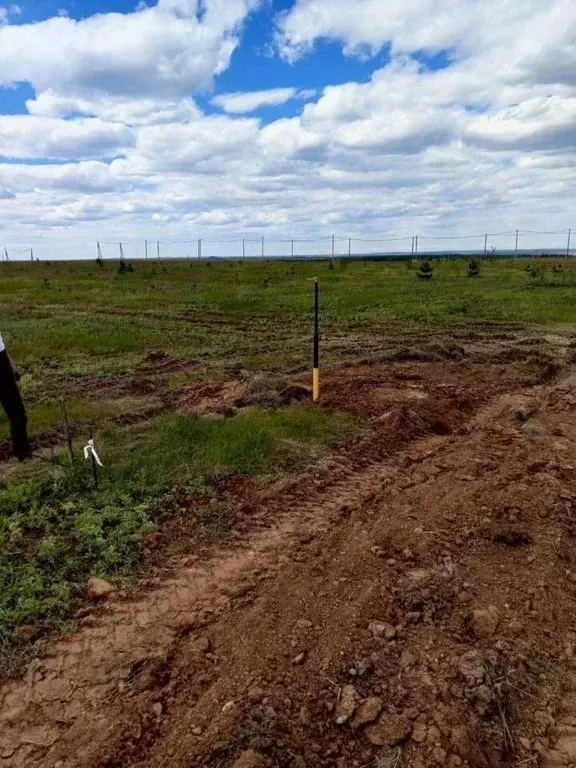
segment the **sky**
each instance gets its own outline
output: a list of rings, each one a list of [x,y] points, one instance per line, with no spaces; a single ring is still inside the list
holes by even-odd
[[[0,2],[0,248],[7,245],[14,258],[30,246],[40,258],[93,257],[99,240],[104,256],[117,256],[120,241],[127,256],[144,255],[144,241],[160,241],[163,255],[196,255],[196,239],[203,239],[203,255],[236,255],[244,245],[247,254],[260,254],[262,236],[268,253],[289,253],[293,237],[298,254],[327,249],[334,234],[338,252],[345,252],[352,237],[355,249],[407,249],[417,233],[421,248],[482,247],[484,232],[490,233],[489,247],[513,247],[516,228],[525,246],[564,247],[568,228],[576,229],[576,3],[572,0],[150,0],[24,0],[8,4]]]

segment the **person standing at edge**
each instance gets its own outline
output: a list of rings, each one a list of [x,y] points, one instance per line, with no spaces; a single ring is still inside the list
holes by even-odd
[[[14,454],[20,461],[31,457],[31,451],[27,429],[27,416],[17,382],[20,380],[20,376],[14,366],[6,350],[2,337],[0,332],[0,402],[10,423],[10,429]]]

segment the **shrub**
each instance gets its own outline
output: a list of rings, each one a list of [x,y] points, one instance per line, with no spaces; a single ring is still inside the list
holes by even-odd
[[[474,259],[471,259],[468,264],[468,271],[467,273],[469,278],[480,276],[480,266],[478,260]]]
[[[420,266],[417,276],[419,279],[423,279],[428,280],[432,279],[434,267],[430,262],[426,260]]]
[[[532,279],[536,279],[542,276],[543,270],[537,265],[529,264],[525,266],[524,270]]]

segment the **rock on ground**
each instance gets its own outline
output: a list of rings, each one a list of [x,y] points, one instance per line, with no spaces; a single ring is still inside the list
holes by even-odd
[[[351,727],[354,729],[358,729],[375,721],[380,714],[383,708],[383,702],[381,698],[377,697],[369,697],[362,703],[355,713],[350,723]]]
[[[423,743],[426,739],[428,730],[425,723],[416,723],[413,728],[411,736],[412,740],[418,743]]]
[[[480,609],[472,611],[470,618],[470,625],[475,636],[479,639],[487,638],[494,635],[498,626],[500,618],[498,610],[495,606],[490,606],[486,609]]]
[[[335,720],[336,724],[341,725],[347,722],[354,712],[356,708],[356,704],[357,696],[355,688],[351,685],[345,685],[342,690],[341,695],[335,709]]]
[[[104,599],[116,591],[116,587],[106,580],[99,578],[92,578],[88,580],[86,589],[88,597],[93,600],[99,600]]]
[[[411,735],[412,729],[412,725],[408,719],[403,716],[384,714],[377,723],[368,727],[365,732],[367,739],[376,746],[396,746],[402,743]]]
[[[368,628],[374,637],[384,637],[388,640],[393,639],[396,635],[396,629],[391,625],[385,622],[374,621],[369,624]]]
[[[481,653],[475,650],[471,650],[456,659],[456,665],[461,676],[468,685],[475,685],[483,682],[486,672]]]

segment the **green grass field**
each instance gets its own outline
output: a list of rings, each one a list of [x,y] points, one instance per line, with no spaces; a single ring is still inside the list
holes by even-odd
[[[164,404],[199,380],[232,380],[238,375],[306,370],[310,366],[313,278],[320,278],[322,355],[324,364],[358,359],[388,345],[480,322],[569,326],[576,322],[576,260],[483,261],[479,277],[469,278],[464,260],[438,260],[431,280],[418,280],[419,262],[390,263],[369,261],[303,262],[136,262],[132,273],[117,274],[117,263],[3,263],[0,267],[1,332],[20,371],[33,435],[56,432],[53,462],[36,460],[21,466],[5,461],[0,492],[0,642],[5,657],[12,652],[11,633],[20,624],[33,624],[44,634],[62,625],[81,601],[88,576],[126,578],[141,568],[145,536],[154,531],[175,494],[183,495],[196,519],[199,541],[226,535],[226,515],[205,507],[219,481],[230,475],[272,476],[301,468],[337,439],[358,428],[348,416],[302,405],[277,410],[263,407],[244,409],[227,419],[207,419],[191,413],[172,413]],[[93,489],[88,467],[82,462],[72,471],[58,439],[60,396],[66,398],[79,449],[82,441],[94,433],[105,464],[99,489]],[[130,375],[153,376],[153,354],[159,352],[201,366],[196,370],[169,370],[159,378],[161,395],[101,389],[98,380],[120,381]],[[6,419],[0,413],[0,437],[8,435]],[[528,263],[540,269],[534,278],[524,270]]]
[[[482,263],[480,277],[468,278],[465,260],[442,260],[436,263],[432,281],[417,280],[418,262],[336,261],[332,270],[327,262],[148,262],[135,263],[133,273],[117,274],[117,263],[67,263],[1,264],[0,300],[3,314],[3,329],[15,358],[28,369],[42,373],[62,370],[79,376],[128,370],[149,351],[160,347],[172,354],[211,360],[277,360],[279,365],[299,364],[306,355],[311,319],[312,278],[317,275],[321,281],[323,326],[326,331],[363,330],[370,333],[423,324],[446,326],[476,321],[540,323],[570,323],[574,321],[573,291],[576,285],[576,261],[529,260],[544,266],[545,274],[534,280],[523,270],[528,260],[493,260]],[[551,269],[555,263],[563,263],[563,275],[553,275]]]

